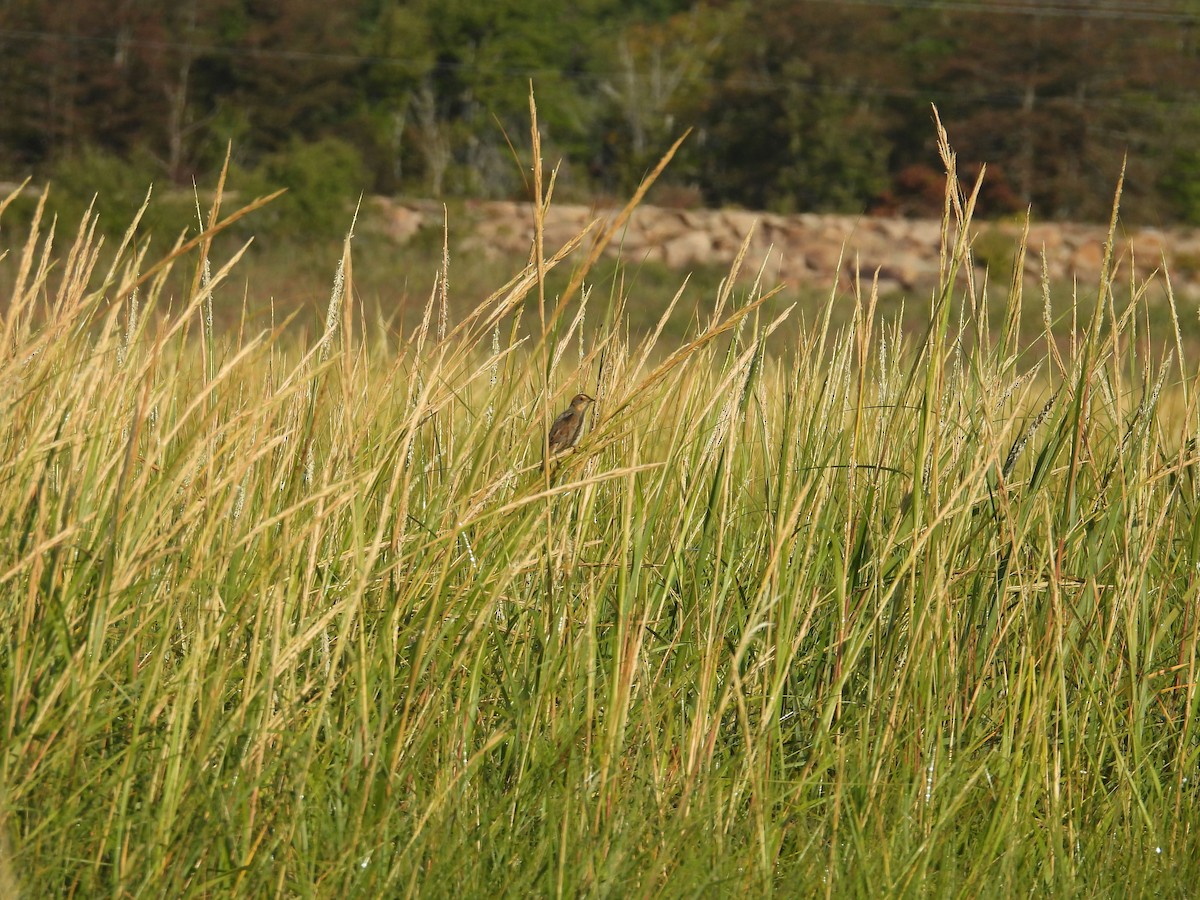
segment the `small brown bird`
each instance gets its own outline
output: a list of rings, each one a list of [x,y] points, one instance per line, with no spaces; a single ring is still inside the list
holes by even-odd
[[[569,407],[557,416],[549,429],[548,445],[550,456],[574,446],[581,433],[588,405],[595,402],[595,399],[581,392],[573,398]]]

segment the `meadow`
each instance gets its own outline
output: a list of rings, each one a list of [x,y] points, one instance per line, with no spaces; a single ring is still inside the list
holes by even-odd
[[[1168,289],[1165,315],[1148,284],[1117,285],[1112,259],[1100,284],[1030,295],[1017,278],[994,325],[969,265],[976,184],[960,185],[943,135],[947,179],[942,279],[917,330],[881,314],[869,280],[811,310],[784,305],[743,258],[682,332],[629,328],[630,307],[648,303],[617,279],[592,280],[600,247],[619,236],[621,220],[591,228],[565,249],[534,243],[527,268],[463,311],[449,257],[413,325],[385,321],[356,303],[356,270],[370,267],[348,235],[320,326],[309,335],[264,316],[257,286],[235,286],[241,250],[217,254],[215,240],[258,205],[227,212],[219,186],[198,236],[144,235],[136,224],[112,247],[87,215],[73,238],[37,213],[25,235],[0,232],[7,264],[0,362],[0,894],[7,896],[999,896],[1188,896],[1200,879],[1198,678],[1197,372]],[[599,398],[577,448],[547,462],[546,423],[581,389]],[[535,165],[537,203],[552,202],[553,176]],[[1044,327],[1032,340],[1022,325],[1032,311]],[[665,324],[680,294],[656,304]]]

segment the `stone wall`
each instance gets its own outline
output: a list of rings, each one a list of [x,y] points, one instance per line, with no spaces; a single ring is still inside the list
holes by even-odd
[[[726,267],[732,262],[745,236],[753,230],[746,267],[755,272],[765,259],[765,282],[829,289],[839,271],[845,284],[857,265],[866,281],[878,268],[881,293],[926,290],[935,283],[939,264],[940,228],[939,221],[808,214],[782,215],[734,210],[682,210],[643,206],[636,210],[623,235],[608,249],[629,262],[652,261],[680,270],[703,266]],[[1037,222],[1030,227],[1024,275],[1034,285],[1041,279],[1043,253],[1051,283],[1074,280],[1088,286],[1097,284],[1107,229],[1102,226]],[[1177,296],[1200,299],[1200,229],[1121,229],[1115,250],[1123,278],[1128,278],[1131,262],[1142,278],[1161,268],[1165,259]],[[531,205],[511,202],[470,202],[462,218],[452,213],[450,224],[459,251],[520,258],[528,255],[534,234]],[[441,233],[444,207],[435,201],[400,201],[377,197],[374,203],[389,235],[404,244],[425,228]],[[1007,285],[1023,225],[980,222],[975,225],[976,262],[988,262],[993,270],[992,281]],[[618,210],[598,210],[580,205],[552,205],[545,224],[545,246],[548,255],[579,232],[593,216],[613,217]]]

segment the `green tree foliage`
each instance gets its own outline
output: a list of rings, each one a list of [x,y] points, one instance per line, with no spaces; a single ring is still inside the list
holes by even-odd
[[[891,112],[887,95],[874,86],[895,82],[898,58],[892,47],[899,32],[888,27],[895,14],[871,17],[852,16],[836,6],[771,0],[751,8],[726,44],[716,69],[717,77],[704,103],[710,143],[704,181],[714,202],[736,201],[778,210],[815,209],[861,210],[864,201],[886,188]]]
[[[1155,20],[1130,20],[1137,11],[1127,5],[1095,4],[1075,13],[1057,6],[1024,14],[991,14],[976,7],[931,22],[942,48],[917,84],[937,103],[963,157],[991,164],[995,178],[1010,186],[1016,203],[1056,217],[1101,218],[1108,212],[1103,199],[1118,175],[1127,153],[1131,164],[1125,199],[1126,211],[1142,206],[1154,190],[1152,169],[1169,157],[1172,108],[1192,90],[1197,73],[1194,49],[1180,45],[1174,30]]]
[[[1031,209],[1040,217],[1104,218],[1103,201],[1128,157],[1124,209],[1132,219],[1196,219],[1200,64],[1200,4],[1194,0],[1062,0],[1056,4],[906,0],[536,0],[183,0],[167,5],[143,0],[6,0],[0,4],[0,162],[15,176],[48,172],[87,149],[152,161],[152,176],[186,184],[217,169],[229,144],[245,170],[330,137],[355,148],[374,191],[487,197],[527,196],[528,91],[536,89],[544,158],[563,161],[557,189],[577,198],[630,191],[680,132],[694,131],[663,183],[686,186],[709,203],[776,209],[939,213],[941,170],[931,142],[930,104],[937,104],[966,170],[987,163],[990,175],[980,211],[993,216]]]
[[[1200,151],[1192,150],[1185,150],[1178,153],[1169,163],[1160,181],[1160,186],[1170,201],[1174,212],[1180,220],[1191,225],[1200,225]]]
[[[247,194],[261,196],[284,187],[289,191],[260,214],[259,223],[264,223],[276,234],[298,237],[340,237],[347,226],[343,208],[344,202],[360,195],[367,186],[368,178],[361,155],[353,145],[333,137],[327,137],[311,142],[296,140],[265,158],[259,166],[250,172],[236,173],[236,186]]]
[[[699,112],[709,89],[712,66],[729,34],[738,26],[740,17],[736,11],[693,8],[658,20],[631,23],[614,43],[602,45],[599,91],[602,99],[599,140],[589,159],[591,169],[603,179],[603,188],[630,192],[659,158],[663,148],[670,145],[683,129],[703,121]],[[699,141],[694,139],[672,165],[672,179],[699,177],[700,155],[695,152]]]
[[[153,79],[152,54],[144,53],[147,41],[155,39],[155,15],[145,3],[110,4],[97,0],[79,0],[50,4],[27,0],[17,0],[0,7],[0,73],[3,77],[3,137],[3,156],[31,161],[74,151],[86,144],[96,144],[118,152],[129,151],[148,122],[165,115],[164,99]]]

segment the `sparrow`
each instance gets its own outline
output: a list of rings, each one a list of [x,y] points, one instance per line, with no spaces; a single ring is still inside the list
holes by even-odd
[[[573,398],[569,407],[556,417],[549,429],[548,446],[550,455],[573,447],[581,434],[588,405],[595,402],[595,399],[581,392]]]

